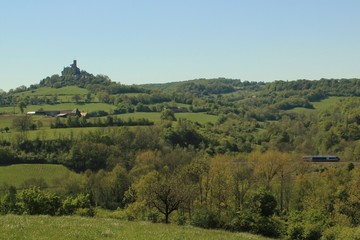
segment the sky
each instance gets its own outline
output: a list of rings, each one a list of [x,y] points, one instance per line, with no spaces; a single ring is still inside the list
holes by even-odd
[[[332,78],[360,78],[360,16],[358,12],[360,8],[360,1],[356,0],[114,0],[61,0],[56,1],[40,0],[5,0],[0,2],[0,89],[7,91],[23,85],[28,86],[39,83],[45,77],[60,73],[76,59],[79,68],[93,74],[103,74],[109,76],[113,81],[128,84],[161,83],[202,78],[214,78],[221,77],[239,79],[246,81],[263,81]]]

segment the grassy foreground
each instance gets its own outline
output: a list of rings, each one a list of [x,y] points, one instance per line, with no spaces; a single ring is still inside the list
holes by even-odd
[[[94,239],[133,239],[139,240],[143,239],[150,240],[165,240],[169,239],[174,240],[198,239],[215,240],[219,239],[230,240],[245,240],[249,239],[254,240],[258,240],[269,239],[249,234],[241,233],[234,233],[216,230],[208,230],[186,226],[155,224],[148,222],[129,222],[106,218],[83,218],[74,216],[68,217],[32,216],[26,216],[6,215],[0,217],[0,239],[50,239],[54,240],[59,239],[85,239],[89,240]]]

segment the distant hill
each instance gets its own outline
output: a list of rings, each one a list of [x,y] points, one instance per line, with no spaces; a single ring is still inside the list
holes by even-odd
[[[13,92],[21,92],[29,90],[33,90],[38,89],[43,87],[60,88],[68,86],[76,86],[81,88],[85,88],[94,93],[102,91],[109,92],[109,94],[128,93],[140,93],[146,91],[137,86],[133,85],[125,85],[111,81],[111,80],[108,76],[99,74],[98,75],[94,75],[84,70],[80,70],[77,66],[77,62],[75,59],[70,66],[64,68],[60,75],[56,74],[47,77],[43,79],[37,84],[30,85],[29,89],[28,87],[22,86],[12,91]]]
[[[193,93],[198,95],[221,94],[234,92],[240,89],[259,89],[265,83],[259,82],[250,82],[246,81],[242,82],[243,81],[236,79],[216,78],[214,79],[198,79],[176,82],[172,82],[160,84],[144,84],[139,86],[146,89],[155,90],[155,89],[165,91],[174,92]]]

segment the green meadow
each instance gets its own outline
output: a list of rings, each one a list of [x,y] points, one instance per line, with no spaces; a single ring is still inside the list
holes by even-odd
[[[60,88],[42,87],[38,89],[27,91],[19,93],[16,93],[15,96],[25,96],[23,97],[30,96],[49,96],[57,94],[58,95],[76,95],[74,94],[84,95],[88,93],[88,90],[84,88],[80,88],[76,86],[68,86]]]
[[[70,240],[80,239],[95,240],[100,239],[133,240],[213,240],[261,240],[270,239],[246,233],[235,233],[218,230],[209,230],[187,226],[180,226],[172,224],[156,224],[148,222],[131,222],[108,218],[86,218],[74,216],[68,217],[34,216],[26,216],[6,215],[0,217],[0,239],[20,239],[37,240],[42,239],[61,240],[65,239]]]
[[[313,113],[323,111],[329,109],[330,109],[338,104],[343,100],[347,98],[348,97],[329,97],[327,98],[317,102],[311,102],[311,103],[314,107],[314,109],[300,108],[295,108],[287,111],[290,111],[288,112],[301,113]]]
[[[12,185],[16,187],[20,187],[23,182],[32,179],[37,179],[42,178],[46,182],[49,187],[56,187],[55,180],[63,179],[73,174],[75,175],[77,173],[72,172],[62,165],[46,164],[13,164],[15,165],[3,166],[0,167],[0,185],[7,184]]]
[[[198,123],[204,124],[209,122],[214,123],[218,120],[218,116],[206,114],[207,113],[195,113],[187,112],[185,113],[175,113],[175,117],[178,119],[182,118],[185,119],[195,122],[200,122]],[[156,123],[157,123],[161,122],[160,115],[161,117],[161,113],[157,112],[134,112],[136,113],[131,113],[116,115],[119,118],[126,120],[130,118],[138,119],[141,118],[145,118]]]
[[[62,104],[57,104],[51,105],[47,104],[41,105],[31,105],[26,108],[27,113],[28,112],[33,111],[37,111],[41,108],[44,110],[60,110],[58,111],[67,110],[72,110],[76,108],[77,108],[82,112],[90,112],[102,110],[108,112],[113,110],[117,108],[113,105],[108,104],[104,103],[88,103],[84,104],[68,103],[60,103]]]

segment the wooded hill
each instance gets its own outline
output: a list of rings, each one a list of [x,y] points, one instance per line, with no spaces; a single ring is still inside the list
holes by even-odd
[[[63,179],[61,190],[51,190],[61,199],[58,204],[76,203],[77,196],[85,202],[87,208],[95,206],[111,210],[118,209],[126,219],[149,219],[155,222],[173,222],[186,223],[208,228],[222,228],[235,231],[248,231],[268,236],[285,237],[292,239],[318,239],[325,236],[344,236],[360,224],[359,191],[360,171],[358,167],[360,152],[360,79],[333,79],[262,82],[251,82],[232,79],[201,79],[163,84],[125,85],[111,81],[107,76],[91,74],[78,69],[75,61],[70,67],[65,67],[61,74],[47,77],[36,84],[0,93],[0,164],[31,163],[48,163],[61,164],[78,173],[79,179]],[[15,193],[4,186],[5,195],[2,201],[2,213],[14,212],[21,214],[27,210],[16,206],[25,206],[23,192]],[[39,115],[27,115],[28,111],[71,110],[75,108],[87,113],[86,117],[77,115],[61,118]],[[337,163],[316,164],[303,161],[303,155],[337,155],[341,160]],[[72,204],[52,209],[52,214],[60,214],[80,207]],[[42,194],[42,190],[27,189],[27,194]],[[43,194],[44,200],[50,195]],[[45,214],[39,210],[36,214]]]

